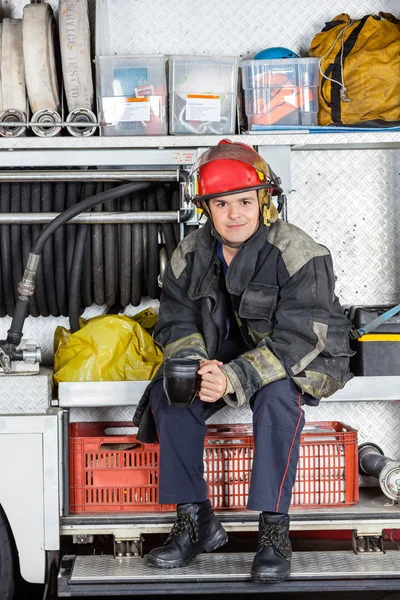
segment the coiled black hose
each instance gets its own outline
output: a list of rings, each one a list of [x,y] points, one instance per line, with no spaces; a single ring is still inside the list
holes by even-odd
[[[38,267],[36,275],[35,297],[37,302],[38,311],[41,316],[49,316],[49,311],[46,300],[43,269],[43,261],[40,261]],[[31,186],[31,210],[35,213],[40,213],[42,205],[41,200],[41,184],[37,183],[33,183]],[[32,225],[32,242],[39,236],[42,229],[42,225]]]
[[[148,296],[153,299],[157,298],[158,287],[157,277],[159,273],[158,268],[159,262],[158,231],[158,224],[148,224],[148,253],[147,266],[148,270],[147,285]],[[154,190],[149,190],[147,193],[147,210],[151,212],[157,212],[157,207],[156,196]]]
[[[67,290],[66,285],[66,258],[65,247],[66,243],[65,238],[66,234],[65,227],[60,227],[54,234],[53,239],[54,261],[56,292],[56,296],[59,312],[64,316],[68,316]],[[61,183],[56,183],[54,186],[54,200],[53,204],[55,212],[61,212],[65,209],[66,191],[66,186]]]
[[[21,228],[22,254],[23,264],[26,264],[32,245],[32,227],[28,225],[22,225]],[[30,183],[21,183],[21,212],[26,213],[31,213],[31,206]],[[30,314],[36,317],[41,313],[39,313],[36,301],[36,294],[34,294],[30,302]]]
[[[58,228],[51,224],[54,233],[43,245],[43,259],[38,264],[35,292],[30,302],[29,314],[33,316],[48,316],[69,315],[72,327],[79,328],[79,316],[86,307],[94,303],[125,306],[129,304],[137,306],[143,296],[157,297],[160,291],[157,285],[157,277],[159,273],[159,230],[164,232],[170,254],[176,246],[173,226],[169,224],[166,237],[161,224],[145,224],[117,225],[64,225]],[[114,198],[91,209],[95,211],[136,211],[147,210],[156,211],[162,205],[164,210],[177,210],[177,206],[172,206],[172,194],[177,191],[177,185],[160,186],[144,191],[138,191],[119,197],[119,191],[113,189],[117,184],[63,182],[57,183],[0,183],[0,212],[60,212],[73,207],[84,198],[107,191],[113,191]],[[26,225],[0,225],[0,316],[14,316],[17,287],[23,272],[23,268],[30,251],[41,253],[43,226],[38,224]],[[168,231],[173,234],[172,242]]]
[[[8,225],[1,225],[0,245],[1,263],[2,267],[3,289],[5,309],[7,314],[12,316],[14,312],[15,301],[14,296],[14,285],[12,277],[12,268],[10,226]],[[10,194],[11,184],[7,183],[3,183],[0,188],[0,204],[1,212],[10,212]]]
[[[131,302],[133,306],[137,306],[140,302],[142,291],[141,283],[143,266],[143,250],[142,227],[139,223],[134,223],[132,226],[132,254],[133,258],[132,267],[131,290]],[[134,195],[132,203],[132,208],[133,212],[139,212],[141,208],[141,199],[139,195]]]
[[[131,253],[131,240],[132,236],[131,225],[119,225],[119,255],[120,259],[119,263],[120,287],[120,302],[122,307],[126,307],[130,302],[131,292],[132,251]],[[130,195],[122,198],[120,202],[120,207],[123,212],[130,212],[132,200]]]
[[[103,225],[97,224],[92,226],[92,245],[93,267],[93,281],[94,303],[102,306],[105,302],[104,285],[104,270],[103,247]],[[97,183],[96,190],[96,194],[101,193],[104,189],[104,183]],[[103,209],[103,205],[99,205],[93,208],[93,212],[102,212]]]
[[[43,257],[44,287],[48,309],[52,316],[59,316],[60,312],[58,306],[56,294],[55,275],[55,266],[53,252],[53,239],[51,236],[43,246],[42,259]],[[41,199],[43,212],[51,212],[53,201],[53,185],[47,182],[42,184]],[[57,261],[61,259],[61,257],[57,257]],[[16,291],[18,286],[16,282]]]

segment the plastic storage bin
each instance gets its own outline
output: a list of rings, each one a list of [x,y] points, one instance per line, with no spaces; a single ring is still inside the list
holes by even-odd
[[[242,76],[242,82],[244,93],[245,109],[249,130],[267,129],[273,126],[307,126],[317,125],[318,109],[318,87],[319,79],[318,58],[301,58],[299,59],[262,60],[246,60],[241,62]]]
[[[70,425],[70,513],[133,512],[171,510],[172,506],[159,504],[158,478],[159,474],[159,444],[144,444],[136,440],[136,435],[111,434],[114,428],[133,428],[132,423],[103,423],[74,423]]]
[[[350,367],[352,372],[358,376],[392,376],[399,375],[400,371],[400,314],[397,314],[381,325],[372,332],[357,339],[351,342],[351,347],[357,353],[351,358]],[[356,329],[363,327],[386,311],[394,306],[352,306],[349,310],[349,317]]]
[[[131,423],[73,423],[70,429],[70,513],[131,512],[173,510],[175,506],[159,504],[158,486],[159,478],[159,444],[143,444],[137,441],[135,435],[106,434],[109,428],[132,427]],[[339,422],[313,422],[306,425],[301,436],[300,455],[296,480],[293,490],[292,507],[348,506],[358,501],[358,466],[357,431]],[[250,483],[254,449],[251,425],[213,425],[208,427],[204,451],[204,474],[211,503],[216,510],[244,510],[246,506]]]
[[[305,427],[301,436],[300,454],[296,479],[293,490],[291,507],[311,507],[348,506],[357,502],[359,497],[358,482],[358,459],[357,430],[338,422],[308,422]],[[205,474],[210,500],[215,509],[231,509],[242,510],[246,508],[247,498],[249,492],[254,448],[251,425],[214,425],[208,427],[204,453]]]
[[[167,95],[165,65],[166,61],[164,56],[98,56],[96,60],[98,107],[99,120],[102,124],[100,131],[101,135],[109,136],[138,135],[166,135],[168,130],[166,111],[166,101]]]
[[[170,126],[170,134],[235,134],[237,95],[237,81],[238,59],[233,57],[177,56],[170,56],[169,61]]]

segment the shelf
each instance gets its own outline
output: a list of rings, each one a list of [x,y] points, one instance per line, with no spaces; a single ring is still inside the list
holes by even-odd
[[[248,143],[254,145],[289,145],[295,150],[326,149],[330,147],[338,149],[361,148],[400,148],[400,131],[352,131],[341,133],[323,133],[281,132],[218,136],[219,135],[199,136],[147,136],[97,137],[81,138],[67,137],[41,138],[37,137],[13,138],[0,138],[0,150],[26,150],[67,149],[71,150],[88,149],[94,150],[122,148],[130,149],[141,148],[149,149],[172,148],[190,148],[205,147],[215,145],[222,139],[226,138],[232,141]]]
[[[120,382],[64,382],[59,384],[59,406],[65,408],[87,408],[117,406],[135,406],[139,401],[149,381],[122,381]],[[389,377],[355,377],[341,390],[329,398],[323,400],[323,402],[360,402],[383,401],[400,401],[400,376],[393,376]]]
[[[360,488],[360,501],[352,506],[343,506],[314,509],[310,508],[296,508],[290,510],[292,531],[316,530],[351,530],[355,529],[360,533],[378,536],[383,529],[400,529],[400,505],[392,505],[387,497],[382,493],[380,488]],[[77,535],[92,534],[105,535],[115,531],[122,535],[133,530],[136,534],[168,533],[175,519],[175,512],[141,513],[110,513],[103,514],[92,514],[72,515],[61,519],[61,535]],[[253,511],[218,511],[218,517],[227,531],[256,531],[258,527],[258,513]]]

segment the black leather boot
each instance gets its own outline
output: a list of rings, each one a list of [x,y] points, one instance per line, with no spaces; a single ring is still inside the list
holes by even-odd
[[[285,580],[290,576],[291,570],[291,558],[292,554],[291,545],[289,538],[289,528],[290,520],[288,514],[274,513],[261,513],[259,523],[259,535],[257,552],[253,562],[251,576],[252,581],[263,583],[277,583]]]
[[[170,568],[186,566],[199,554],[203,552],[210,552],[224,545],[228,540],[228,536],[213,511],[209,500],[203,502],[177,505],[177,518],[167,539],[163,546],[151,550],[148,556],[148,563],[153,566],[164,568]]]

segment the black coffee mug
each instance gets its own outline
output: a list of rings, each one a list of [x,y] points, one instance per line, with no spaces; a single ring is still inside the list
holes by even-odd
[[[191,406],[194,399],[198,392],[201,377],[197,373],[200,367],[200,360],[192,359],[187,359],[171,358],[164,361],[164,371],[163,387],[168,400],[169,405],[186,408]]]

